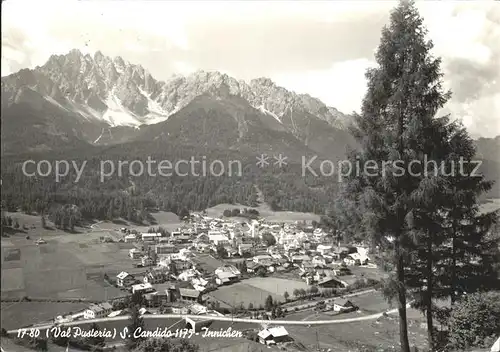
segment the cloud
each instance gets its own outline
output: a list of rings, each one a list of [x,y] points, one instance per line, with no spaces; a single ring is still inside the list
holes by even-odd
[[[437,55],[442,57],[442,67],[446,88],[451,90],[453,94],[444,111],[451,113],[454,118],[461,119],[472,134],[492,137],[500,134],[500,45],[500,8],[495,3],[482,3],[460,3],[454,6],[442,4],[438,11],[428,8],[422,11],[427,26],[429,30],[429,36],[435,44],[434,50]]]
[[[359,111],[361,102],[366,90],[366,82],[365,73],[368,68],[373,68],[376,62],[366,59],[357,59],[335,63],[328,70],[310,71],[278,75],[272,77],[277,83],[294,90],[299,93],[307,93],[320,99],[328,105],[333,106],[345,112]]]
[[[8,73],[14,72],[26,67],[31,67],[32,65],[30,58],[33,52],[28,44],[28,39],[23,31],[19,30],[16,28],[2,28],[2,77],[6,71]]]
[[[187,75],[196,71],[196,68],[190,64],[186,62],[180,61],[176,61],[173,65],[175,72],[176,72],[183,75]]]
[[[161,56],[165,62],[160,68],[142,63],[164,79],[172,74],[170,61],[188,61],[200,69],[222,68],[238,74],[240,78],[249,79],[282,71],[328,69],[333,62],[356,59],[371,54],[389,9],[388,5],[371,7],[362,2],[352,6],[340,5],[321,1],[303,2],[243,2],[239,1],[181,2],[172,1],[147,3],[127,1],[120,2],[119,12],[115,2],[85,2],[68,0],[56,6],[48,6],[48,2],[29,2],[30,12],[29,17],[25,18],[25,7],[16,2],[4,8],[5,18],[9,20],[6,26],[18,26],[38,43],[39,56],[31,60],[34,65],[42,64],[50,55],[55,41],[69,42],[76,48],[91,47],[110,55],[122,55],[132,62],[141,54],[141,48],[148,48],[152,55]],[[363,26],[353,25],[352,21],[363,22]],[[350,37],[339,35],[348,32]],[[44,35],[40,36],[39,29]]]
[[[147,46],[142,45],[137,41],[130,41],[130,42],[124,44],[126,50],[128,51],[142,53],[146,52],[149,50]]]

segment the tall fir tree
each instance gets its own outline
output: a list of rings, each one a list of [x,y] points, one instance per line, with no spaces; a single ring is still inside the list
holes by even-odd
[[[433,316],[442,316],[444,311],[434,306],[434,299],[449,297],[453,305],[458,293],[471,292],[499,286],[494,264],[499,261],[498,252],[498,236],[490,236],[490,230],[497,218],[497,213],[480,214],[478,196],[491,187],[491,182],[485,181],[483,176],[475,173],[476,165],[473,161],[475,150],[473,142],[461,124],[457,122],[450,122],[447,117],[432,121],[436,127],[429,133],[432,149],[425,152],[431,159],[419,170],[425,173],[425,177],[420,184],[420,192],[415,192],[418,196],[413,198],[412,227],[415,237],[413,253],[407,282],[414,296],[418,308],[425,312],[427,320],[429,346],[431,350],[438,348],[434,336]]]
[[[367,71],[368,87],[360,115],[356,116],[352,131],[361,146],[361,150],[350,154],[351,165],[361,166],[362,170],[350,172],[342,191],[339,203],[345,214],[355,210],[362,232],[372,240],[372,244],[381,247],[386,254],[391,273],[386,292],[389,299],[396,298],[399,314],[401,351],[409,352],[406,309],[407,305],[407,274],[415,248],[414,211],[418,204],[439,188],[440,179],[428,180],[412,171],[413,165],[425,162],[426,153],[436,141],[441,142],[442,124],[435,121],[434,117],[450,96],[442,89],[440,67],[440,60],[432,57],[430,53],[433,43],[425,38],[426,34],[422,19],[412,1],[401,1],[391,14],[390,25],[383,29],[380,44],[376,53],[377,67]]]
[[[482,289],[493,288],[498,288],[498,279],[494,265],[499,262],[498,243],[498,235],[494,235],[490,231],[492,227],[498,220],[498,212],[480,213],[479,202],[480,195],[492,188],[493,182],[484,179],[483,175],[478,174],[475,160],[476,150],[473,141],[463,127],[457,130],[450,142],[456,152],[450,159],[447,179],[448,183],[440,213],[444,226],[445,231],[449,234],[450,240],[446,245],[449,260],[444,263],[443,270],[449,273],[449,281],[445,283],[449,289],[448,294],[453,305],[459,296],[465,292],[474,292]]]
[[[443,297],[445,293],[441,284],[444,273],[436,270],[437,264],[444,259],[445,253],[443,246],[448,241],[448,234],[443,230],[440,205],[444,198],[449,182],[445,170],[449,163],[450,156],[455,156],[455,151],[450,141],[456,131],[457,123],[450,123],[449,116],[420,121],[422,134],[417,134],[414,143],[418,145],[419,163],[412,165],[412,172],[420,175],[418,187],[412,192],[410,205],[411,209],[407,217],[407,224],[412,240],[408,243],[410,251],[407,274],[407,286],[411,293],[414,300],[414,305],[425,313],[427,324],[429,350],[433,350],[435,346],[433,317],[434,299]]]

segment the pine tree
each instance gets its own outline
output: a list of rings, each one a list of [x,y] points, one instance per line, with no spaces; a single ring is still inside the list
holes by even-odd
[[[377,245],[384,249],[393,274],[385,291],[389,299],[396,298],[400,324],[400,342],[402,351],[409,352],[406,311],[407,299],[407,276],[409,264],[415,252],[415,232],[412,222],[414,208],[440,185],[438,181],[426,182],[423,175],[416,177],[410,171],[416,160],[423,164],[425,153],[439,137],[440,127],[433,120],[436,113],[448,99],[449,94],[443,91],[441,85],[440,61],[429,54],[433,44],[425,38],[426,32],[421,18],[412,1],[402,1],[391,14],[390,26],[384,28],[376,56],[378,67],[367,71],[368,89],[362,105],[361,115],[355,117],[356,126],[351,130],[361,145],[361,151],[350,153],[351,165],[360,165],[364,168],[359,172],[350,172],[338,203],[344,214],[351,212],[359,219],[363,235],[368,236]]]
[[[134,350],[134,352],[141,352],[145,351],[154,352],[172,351],[187,352],[196,352],[200,351],[199,346],[185,339],[178,339],[174,340],[166,338],[159,338],[157,339],[148,339],[140,343]]]
[[[447,177],[440,168],[445,167],[450,155],[454,155],[454,151],[449,142],[456,124],[449,124],[449,117],[445,117],[421,120],[419,131],[416,135],[419,139],[418,153],[428,159],[426,163],[413,167],[413,172],[419,175],[419,185],[411,194],[410,211],[406,219],[406,224],[413,241],[408,243],[410,261],[408,259],[406,284],[415,301],[414,305],[425,313],[427,322],[428,338],[429,347],[431,351],[435,348],[433,314],[434,305],[433,300],[444,296],[444,290],[442,283],[444,273],[436,269],[438,265],[445,255],[442,245],[447,242],[448,234],[443,230],[439,207],[448,183]]]
[[[53,217],[53,221],[56,228],[60,228],[61,226],[61,216],[59,212],[56,212]]]
[[[33,338],[29,338],[29,347],[34,350],[39,351],[44,351],[42,352],[48,351],[48,339],[43,337],[31,337]]]
[[[273,309],[274,303],[273,305],[273,300],[271,295],[268,295],[265,301],[265,307],[266,311],[269,311]]]
[[[482,289],[498,287],[498,280],[494,263],[499,262],[498,236],[488,236],[491,228],[498,216],[494,213],[478,215],[478,195],[491,187],[491,182],[485,181],[483,177],[473,173],[476,164],[470,162],[476,153],[473,142],[461,124],[456,122],[449,123],[447,118],[433,120],[435,132],[427,134],[434,137],[431,149],[426,152],[433,159],[428,169],[429,175],[421,181],[420,192],[416,192],[417,197],[413,197],[412,226],[416,233],[415,249],[410,265],[408,285],[415,295],[417,306],[426,313],[428,329],[428,338],[431,350],[437,347],[434,340],[433,315],[440,316],[445,311],[434,308],[433,300],[449,296],[453,304],[456,299],[456,292],[472,292]]]
[[[110,202],[107,212],[106,218],[111,221],[114,220],[114,206],[113,202]]]
[[[271,310],[271,318],[274,319],[277,317],[276,311],[276,307],[273,307]]]
[[[276,315],[277,317],[281,317],[285,315],[284,314],[283,309],[282,309],[280,304],[278,304],[276,308]]]
[[[498,336],[500,329],[500,292],[496,291],[491,292],[470,294],[458,301],[451,314],[449,331],[450,335],[448,345],[449,351],[461,351],[468,350],[472,347],[488,348],[493,345]]]
[[[318,293],[319,291],[318,287],[316,286],[312,286],[310,289],[311,296],[312,295],[314,295]]]
[[[45,229],[47,225],[46,223],[46,219],[44,214],[42,214],[41,217],[41,225],[43,229]]]
[[[175,263],[171,262],[170,262],[168,266],[169,270],[169,273],[172,275],[176,276],[178,275],[178,271],[176,266]]]
[[[69,215],[68,218],[68,228],[70,231],[74,231],[74,226],[75,226],[74,222],[74,218],[73,215]]]
[[[131,309],[128,328],[128,332],[127,347],[129,350],[133,349],[145,339],[138,336],[144,329],[144,321],[139,312],[139,305],[134,305]]]
[[[3,203],[3,201],[0,205],[0,214],[1,222],[2,226],[7,226],[6,212],[4,208],[5,207]]]
[[[184,220],[185,218],[189,217],[190,214],[187,208],[185,207],[181,208],[181,209],[178,215],[178,216],[180,220]]]
[[[240,265],[241,265],[241,270],[240,268],[241,273],[246,274],[248,269],[247,266],[246,261],[242,261]]]
[[[105,337],[101,336],[92,336],[85,338],[85,342],[91,345],[92,346],[99,347],[103,347],[105,344]],[[95,323],[94,323],[90,326],[90,330],[97,332],[101,331],[100,330],[99,326]]]
[[[483,175],[477,175],[473,172],[476,166],[473,162],[476,152],[473,141],[463,127],[456,130],[450,143],[456,151],[454,156],[450,163],[450,174],[447,178],[448,186],[444,195],[440,213],[445,229],[451,238],[447,245],[449,260],[445,262],[443,270],[447,272],[450,280],[447,282],[452,305],[454,304],[459,294],[465,292],[473,292],[482,288],[486,290],[488,284],[498,288],[498,280],[494,264],[499,262],[498,251],[498,235],[491,233],[492,226],[498,221],[498,213],[479,214],[479,196],[490,189],[493,183],[484,179]]]

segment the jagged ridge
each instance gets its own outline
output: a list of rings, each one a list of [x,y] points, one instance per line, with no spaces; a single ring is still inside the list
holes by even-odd
[[[254,107],[282,122],[285,116],[293,112],[312,115],[327,122],[333,127],[344,128],[349,118],[334,108],[327,106],[318,99],[305,95],[300,95],[278,86],[268,78],[258,78],[247,83],[218,72],[198,71],[186,77],[176,76],[166,82],[158,81],[141,66],[128,63],[120,57],[110,58],[97,51],[94,56],[84,55],[79,50],[73,50],[65,55],[52,55],[46,64],[33,70],[23,70],[2,79],[2,104],[10,105],[19,101],[26,92],[26,88],[35,91],[53,103],[78,114],[84,118],[100,120],[112,126],[138,126],[142,124],[153,124],[166,120],[169,116],[183,108],[196,97],[207,92],[215,96],[235,95],[244,98]]]

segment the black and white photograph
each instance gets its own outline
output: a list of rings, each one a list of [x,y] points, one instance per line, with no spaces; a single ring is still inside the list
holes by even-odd
[[[500,1],[436,0],[3,0],[1,6],[1,246],[0,352],[112,352],[500,352]]]

